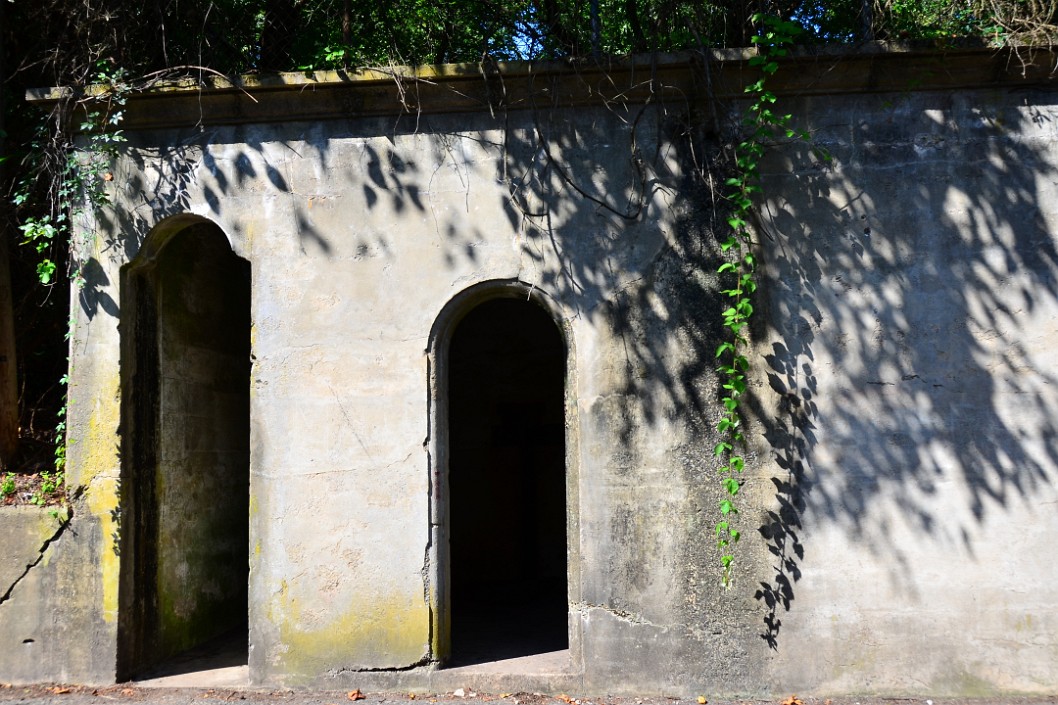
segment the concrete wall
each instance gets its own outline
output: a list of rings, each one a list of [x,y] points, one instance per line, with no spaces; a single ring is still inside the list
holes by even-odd
[[[1053,90],[966,89],[930,94],[890,93],[789,99],[784,110],[797,114],[834,161],[825,164],[798,146],[774,152],[766,167],[763,221],[773,240],[766,243],[768,323],[763,345],[773,408],[786,412],[763,424],[776,474],[787,482],[776,495],[791,505],[783,574],[793,582],[788,613],[781,609],[772,677],[797,687],[860,691],[879,683],[904,692],[990,692],[998,689],[1054,692],[1053,667],[1058,660],[1058,626],[1051,605],[1058,566],[1051,559],[1058,484],[1055,378],[1058,362],[1058,248],[1058,101]],[[810,656],[783,646],[812,641]]]
[[[267,684],[413,688],[558,689],[582,692],[767,693],[776,691],[901,693],[1056,692],[1055,625],[1044,608],[1058,597],[1046,537],[1055,533],[1055,461],[1050,424],[1054,302],[1055,107],[1032,70],[1023,78],[990,53],[945,57],[892,54],[799,59],[779,73],[781,98],[835,159],[822,164],[802,144],[776,144],[767,161],[760,239],[767,283],[755,334],[759,346],[740,561],[734,590],[721,590],[714,542],[716,389],[714,352],[720,338],[714,224],[725,218],[712,186],[725,177],[713,158],[738,114],[742,84],[752,73],[736,56],[706,76],[679,62],[548,72],[512,67],[505,77],[447,68],[423,83],[370,74],[353,83],[292,76],[253,86],[257,104],[230,88],[146,97],[130,104],[130,151],[113,173],[114,208],[81,225],[100,234],[89,246],[88,286],[78,295],[72,352],[71,485],[85,487],[74,517],[102,529],[77,540],[100,563],[77,564],[90,586],[79,639],[113,655],[136,641],[134,533],[127,523],[139,507],[118,453],[136,441],[122,418],[118,382],[134,362],[122,349],[122,266],[166,248],[195,224],[214,222],[251,266],[249,639],[251,677]],[[449,654],[447,344],[463,315],[494,294],[530,299],[558,322],[566,345],[565,418],[569,659],[550,672],[457,673],[437,667]],[[68,671],[81,681],[113,678],[113,660]]]

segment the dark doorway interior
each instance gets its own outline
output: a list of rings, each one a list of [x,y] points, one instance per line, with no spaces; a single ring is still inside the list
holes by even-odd
[[[540,306],[522,299],[498,298],[479,304],[457,325],[449,348],[448,378],[450,563],[452,665],[464,665],[560,650],[568,647],[567,551],[564,398],[566,348],[556,324]]]
[[[222,231],[208,222],[190,226],[173,237],[151,263],[134,266],[125,276],[122,322],[123,343],[122,566],[119,624],[119,678],[130,678],[181,662],[176,656],[220,644],[240,644],[242,663],[246,663],[247,623],[249,477],[250,265],[232,252]]]

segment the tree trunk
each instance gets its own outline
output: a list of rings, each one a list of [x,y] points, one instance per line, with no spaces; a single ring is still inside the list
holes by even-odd
[[[18,448],[19,438],[19,420],[17,390],[17,364],[14,333],[13,306],[8,255],[8,239],[4,230],[0,225],[0,468],[10,468]]]
[[[14,333],[14,312],[8,252],[8,219],[3,214],[4,207],[0,212],[0,468],[10,468],[18,448],[19,438],[19,416],[17,392],[17,363]],[[0,90],[0,157],[6,156],[6,140],[4,130],[5,107],[2,90]],[[5,85],[3,34],[0,30],[0,87]],[[4,27],[5,3],[0,2],[0,27]],[[0,163],[0,184],[5,183],[5,164]]]
[[[343,54],[342,65],[344,70],[348,71],[350,68],[349,53],[351,49],[352,38],[351,5],[351,0],[344,0],[341,25]]]

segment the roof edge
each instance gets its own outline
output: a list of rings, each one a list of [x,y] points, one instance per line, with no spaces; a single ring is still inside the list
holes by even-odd
[[[412,67],[398,66],[342,71],[322,71],[226,76],[204,72],[158,81],[129,95],[122,127],[126,129],[155,129],[190,126],[332,119],[403,114],[570,107],[618,101],[635,104],[664,98],[696,101],[737,99],[761,74],[749,64],[754,49],[720,49],[711,51],[541,62],[486,62]],[[1056,86],[1058,46],[991,49],[976,43],[904,43],[870,42],[855,46],[795,47],[769,80],[768,89],[779,95],[809,95],[1038,85]],[[61,87],[29,90],[26,99],[46,109],[64,105],[83,107],[108,95],[107,86],[90,86],[81,91]]]

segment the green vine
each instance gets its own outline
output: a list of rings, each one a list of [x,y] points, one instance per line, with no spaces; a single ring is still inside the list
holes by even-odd
[[[721,382],[723,413],[716,427],[721,437],[714,450],[723,491],[719,504],[720,518],[715,527],[722,570],[721,581],[725,588],[731,585],[735,558],[734,549],[742,534],[733,524],[739,511],[736,502],[743,483],[741,477],[745,468],[743,424],[741,402],[746,391],[749,362],[747,355],[750,345],[749,324],[754,311],[753,296],[758,287],[756,278],[757,260],[754,254],[750,224],[754,196],[761,193],[759,165],[767,145],[781,137],[808,140],[808,134],[790,128],[791,114],[779,115],[772,109],[778,98],[765,85],[778,68],[778,60],[788,54],[786,47],[802,29],[797,23],[758,14],[752,18],[762,31],[751,39],[758,53],[749,59],[749,65],[759,69],[761,78],[744,89],[752,101],[744,113],[743,126],[747,135],[735,148],[735,174],[726,181],[731,212],[728,222],[731,232],[721,246],[726,261],[718,268],[728,305],[722,312],[723,326],[727,332],[727,339],[719,345],[716,354]]]
[[[105,184],[113,179],[111,167],[125,138],[120,126],[127,97],[131,90],[124,69],[108,69],[101,62],[93,93],[79,102],[77,107],[83,110],[84,118],[77,127],[85,142],[79,146],[67,132],[61,111],[50,116],[42,128],[41,138],[32,144],[27,163],[27,176],[20,183],[12,199],[16,207],[28,206],[42,187],[45,191],[50,210],[43,215],[30,215],[21,219],[22,245],[34,248],[40,257],[35,267],[40,283],[47,286],[55,284],[57,273],[55,248],[65,248],[69,255],[67,275],[76,288],[83,286],[83,248],[73,241],[71,222],[88,211],[104,207],[111,202]],[[40,472],[41,483],[29,501],[42,506],[52,494],[62,488],[65,478],[66,452],[66,415],[68,399],[65,393],[54,431],[54,472]],[[65,373],[59,382],[65,389],[68,385],[69,375]],[[68,341],[73,324],[70,319],[66,335]]]
[[[74,244],[70,238],[70,221],[87,210],[102,207],[110,203],[105,183],[112,179],[110,168],[121,144],[127,140],[119,128],[129,89],[124,69],[102,70],[96,75],[97,91],[79,103],[85,114],[78,128],[86,141],[85,146],[78,146],[64,133],[62,116],[52,116],[58,126],[48,135],[46,122],[43,136],[31,145],[28,175],[20,184],[12,199],[16,207],[31,202],[35,187],[43,178],[50,207],[49,212],[40,216],[32,215],[24,218],[19,226],[22,233],[22,245],[33,247],[41,257],[37,265],[38,278],[43,285],[54,284],[57,265],[50,255],[56,246],[68,247]],[[83,284],[80,261],[72,256],[67,274],[75,286]],[[48,167],[57,163],[58,169]]]

